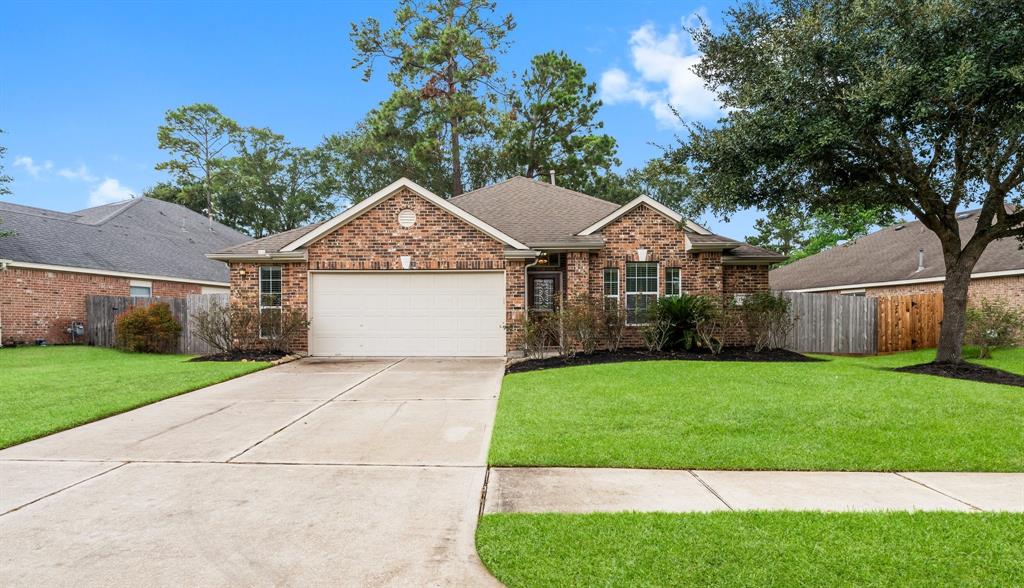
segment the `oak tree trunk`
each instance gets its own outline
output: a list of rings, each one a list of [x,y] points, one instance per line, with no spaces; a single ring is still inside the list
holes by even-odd
[[[972,272],[978,257],[960,254],[953,263],[947,263],[945,281],[943,287],[943,316],[935,363],[961,363],[966,321],[966,307]]]

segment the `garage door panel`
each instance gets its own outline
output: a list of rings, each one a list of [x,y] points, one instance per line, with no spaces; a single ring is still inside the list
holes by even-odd
[[[410,355],[501,356],[505,355],[504,313],[504,274],[499,272],[461,273],[382,273],[311,273],[310,309],[311,327],[311,352],[315,355],[351,355],[355,356]]]

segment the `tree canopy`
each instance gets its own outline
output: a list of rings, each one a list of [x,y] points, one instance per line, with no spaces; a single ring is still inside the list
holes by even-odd
[[[9,185],[13,179],[4,172],[3,160],[6,155],[7,150],[6,146],[0,144],[0,196],[12,194]],[[0,238],[11,235],[11,232],[0,229]],[[3,129],[0,129],[0,136],[4,133]]]
[[[937,361],[960,362],[967,288],[973,267],[987,245],[995,239],[1024,235],[1024,209],[1020,208],[1024,178],[1024,26],[1024,5],[1018,0],[827,0],[780,0],[770,7],[748,4],[729,10],[725,30],[717,34],[705,25],[693,32],[703,59],[694,69],[716,93],[726,112],[719,126],[693,125],[671,157],[675,164],[691,166],[696,201],[723,215],[748,206],[772,211],[804,206],[811,210],[874,208],[909,211],[940,239],[946,268],[944,318]],[[956,211],[971,206],[980,207],[977,230],[961,239]]]

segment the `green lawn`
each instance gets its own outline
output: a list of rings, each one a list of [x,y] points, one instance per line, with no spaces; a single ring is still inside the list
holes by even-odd
[[[1024,347],[1016,347],[1007,349],[996,349],[992,354],[992,358],[982,359],[977,359],[977,354],[976,350],[970,350],[964,355],[972,362],[1014,373],[1020,374],[1024,374]]]
[[[477,550],[484,563],[497,578],[512,588],[520,586],[722,586],[726,587],[757,586],[924,586],[1019,586],[1024,584],[1024,515],[1003,513],[842,513],[746,511],[697,514],[635,513],[575,515],[557,514],[504,514],[483,516],[477,530]]]
[[[189,362],[190,356],[170,355],[132,354],[109,349],[79,346],[0,348],[0,448],[27,441],[264,368],[270,364],[261,362]]]
[[[893,372],[887,368],[931,361],[934,350],[873,357],[830,357],[819,363],[756,363],[669,361],[621,363],[510,374],[504,380],[490,453],[491,465],[810,470],[1024,471],[1024,388]],[[1019,370],[1024,350],[1000,350],[985,364]]]

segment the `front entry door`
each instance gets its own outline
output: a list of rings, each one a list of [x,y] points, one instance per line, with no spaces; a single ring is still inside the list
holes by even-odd
[[[557,272],[538,272],[528,274],[528,305],[532,320],[548,320],[553,313],[559,308],[561,297],[561,274]],[[558,345],[558,329],[550,329],[546,337],[546,346],[553,347]]]

